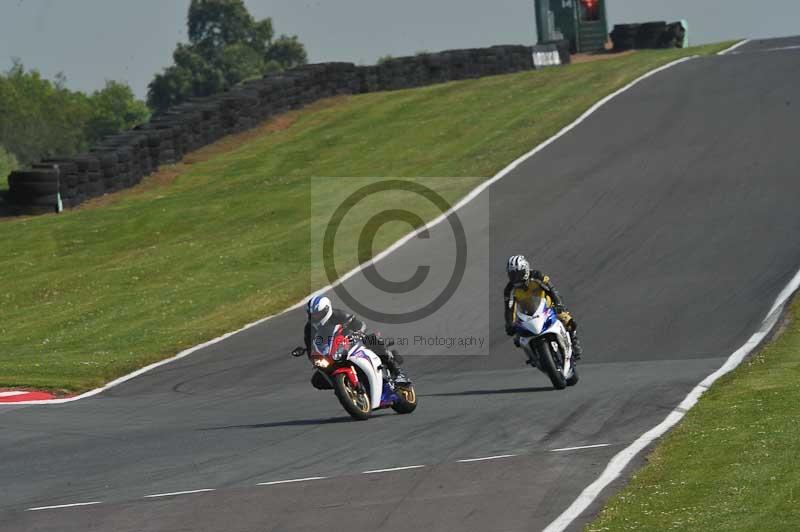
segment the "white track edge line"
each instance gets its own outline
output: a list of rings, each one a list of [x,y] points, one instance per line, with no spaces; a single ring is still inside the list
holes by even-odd
[[[791,296],[800,286],[800,271],[798,271],[777,298],[774,304],[763,320],[759,329],[740,348],[733,352],[722,366],[699,383],[663,421],[642,435],[630,445],[615,455],[610,461],[601,475],[581,492],[581,493],[564,512],[545,528],[543,532],[562,532],[592,504],[607,486],[621,475],[625,468],[637,454],[663,435],[680,421],[684,416],[698,401],[701,395],[712,386],[715,381],[738,367],[745,358],[756,349],[769,334],[778,322],[783,308]]]
[[[192,490],[173,492],[163,493],[148,495],[144,496],[144,498],[156,498],[176,496],[194,494],[199,493],[212,492],[217,490],[213,488],[209,488],[207,489],[202,489]]]
[[[29,508],[24,511],[40,511],[45,510],[60,509],[77,507],[95,505],[102,504],[102,501],[92,501],[94,502],[77,503],[58,505]]]
[[[425,465],[413,465],[411,466],[407,466],[391,468],[363,471],[362,474],[371,474],[382,473],[407,470],[418,469],[426,467]]]
[[[599,444],[580,446],[571,447],[554,449],[549,450],[549,452],[563,452],[579,450],[600,448],[607,447],[613,445],[609,443],[605,443],[603,444]]]
[[[74,397],[50,400],[24,401],[13,403],[0,403],[0,407],[11,405],[15,406],[32,405],[49,405],[69,403],[94,396],[157,368],[181,359],[197,351],[218,343],[244,331],[264,323],[269,320],[302,307],[310,297],[324,293],[341,284],[364,269],[378,262],[421,233],[429,230],[443,221],[450,215],[469,203],[493,184],[509,174],[524,162],[540,152],[570,132],[613,99],[631,89],[643,81],[659,73],[682,63],[699,57],[695,55],[676,60],[651,70],[595,103],[575,120],[557,133],[511,163],[494,176],[479,185],[446,212],[424,226],[411,232],[377,255],[371,260],[357,266],[333,283],[312,293],[295,304],[279,312],[248,324],[239,329],[185,350],[171,358],[160,361],[118,378],[101,387]]]
[[[717,55],[726,55],[732,52],[742,46],[743,46],[751,41],[751,39],[745,39],[724,50],[720,51]]]
[[[796,50],[800,49],[800,45],[793,45],[791,46],[787,46],[772,48],[761,50],[759,51],[766,52],[774,52],[792,50]]]
[[[292,479],[286,480],[270,481],[268,482],[258,483],[257,486],[268,486],[281,484],[294,483],[304,482],[308,481],[321,480],[327,479],[329,477],[308,477],[306,478]]]
[[[457,460],[457,463],[469,463],[474,462],[487,461],[501,459],[514,457],[518,456],[515,454],[507,454],[503,455],[499,455],[479,458],[463,459]]]

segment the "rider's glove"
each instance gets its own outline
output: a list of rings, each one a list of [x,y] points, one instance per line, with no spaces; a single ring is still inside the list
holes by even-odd
[[[569,330],[574,330],[577,328],[577,324],[569,312],[565,311],[558,314],[558,318],[565,326]]]
[[[290,354],[294,357],[300,357],[306,354],[307,350],[305,348],[301,347],[296,347]]]
[[[506,324],[505,329],[506,334],[509,336],[513,336],[516,332],[516,327],[512,324]]]

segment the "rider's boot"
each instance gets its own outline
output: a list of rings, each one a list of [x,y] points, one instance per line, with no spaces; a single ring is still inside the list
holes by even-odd
[[[572,340],[573,360],[576,362],[581,360],[582,354],[582,346],[576,332],[574,330],[570,332],[571,342]]]
[[[382,364],[388,371],[390,376],[393,380],[397,380],[399,374],[401,374],[400,365],[403,361],[402,357],[394,350],[388,350],[385,342],[377,336],[373,334],[365,337],[365,342],[381,360]]]
[[[390,351],[387,350],[387,356],[384,363],[389,371],[391,376],[395,383],[401,384],[410,382],[407,376],[400,367],[400,365],[403,361],[402,357],[394,350]]]
[[[390,376],[394,379],[399,371],[399,367],[392,353],[381,344],[377,344],[372,347],[373,351],[380,359],[382,364],[389,372]]]
[[[395,363],[398,367],[404,363],[404,360],[402,356],[395,350],[389,350],[389,352],[391,356]]]
[[[396,377],[399,371],[399,367],[390,359],[388,359],[384,361],[385,368],[386,367],[387,368],[391,377],[394,378]]]

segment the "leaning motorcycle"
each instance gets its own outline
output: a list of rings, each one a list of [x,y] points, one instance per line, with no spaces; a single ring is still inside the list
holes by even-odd
[[[309,357],[315,370],[311,382],[317,389],[326,390],[333,389],[338,400],[351,417],[356,420],[367,420],[373,411],[385,408],[391,408],[400,414],[409,414],[417,408],[417,397],[413,383],[403,374],[394,379],[388,369],[383,366],[380,358],[365,345],[362,337],[345,335],[341,325],[336,325],[328,336],[318,334]],[[291,354],[297,357],[307,354],[306,349],[298,347]]]
[[[523,350],[528,358],[527,363],[537,368],[548,376],[555,389],[560,389],[577,384],[579,377],[573,359],[573,353],[571,337],[552,306],[548,305],[546,300],[542,297],[534,313],[527,313],[515,305],[514,313],[515,317],[514,321],[515,331],[514,341],[515,345]]]

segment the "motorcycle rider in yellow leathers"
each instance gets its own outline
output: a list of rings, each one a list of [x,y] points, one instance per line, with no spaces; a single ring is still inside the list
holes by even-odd
[[[577,324],[562,302],[558,292],[552,284],[548,276],[537,270],[531,270],[529,261],[522,255],[516,255],[508,258],[507,269],[509,281],[504,290],[504,313],[506,333],[512,337],[516,332],[513,322],[514,304],[522,305],[527,312],[533,312],[542,298],[546,298],[548,305],[553,307],[561,321],[569,333],[573,346],[573,360],[579,361],[583,352],[577,334]]]

